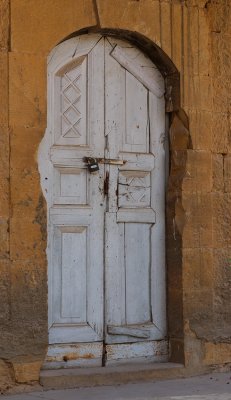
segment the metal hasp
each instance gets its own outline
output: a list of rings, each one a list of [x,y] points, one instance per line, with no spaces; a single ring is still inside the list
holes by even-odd
[[[126,160],[113,159],[103,158],[97,158],[98,163],[101,164],[119,165],[124,165],[126,162]]]

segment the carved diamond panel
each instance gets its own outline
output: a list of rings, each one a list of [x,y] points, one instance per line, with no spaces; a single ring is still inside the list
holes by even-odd
[[[61,134],[62,138],[77,139],[76,144],[86,144],[86,58],[81,64],[76,66],[70,70],[64,72],[61,78]]]
[[[119,178],[118,193],[119,197],[118,198],[118,203],[119,207],[129,207],[127,208],[136,207],[146,207],[150,206],[150,173],[145,171],[125,171],[120,173]]]

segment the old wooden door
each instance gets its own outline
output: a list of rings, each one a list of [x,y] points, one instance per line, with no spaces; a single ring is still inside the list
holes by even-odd
[[[56,47],[50,55],[48,66],[48,127],[39,152],[39,161],[43,190],[48,206],[48,233],[49,339],[48,364],[61,366],[76,365],[98,365],[146,359],[151,360],[166,360],[167,350],[165,319],[165,217],[164,212],[165,194],[165,127],[164,80],[154,64],[139,50],[127,42],[95,34],[81,36],[69,40]],[[100,169],[92,174],[88,169],[84,157],[94,157],[98,163]]]

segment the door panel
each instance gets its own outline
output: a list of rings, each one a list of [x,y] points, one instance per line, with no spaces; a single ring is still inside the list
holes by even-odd
[[[82,227],[70,226],[68,227],[63,227],[57,228],[58,244],[58,249],[62,249],[61,260],[60,293],[61,299],[60,322],[65,322],[65,320],[82,323],[86,323],[86,314],[87,295],[86,291],[87,287],[86,277],[87,273],[87,254],[89,250],[87,247],[87,227]]]
[[[107,345],[107,365],[117,365],[126,364],[129,362],[133,363],[148,362],[161,362],[166,361],[167,357],[167,352],[166,341],[162,340],[160,341],[151,341],[131,343],[125,343],[119,344]]]

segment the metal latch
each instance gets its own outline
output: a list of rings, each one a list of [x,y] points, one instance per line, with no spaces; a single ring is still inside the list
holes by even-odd
[[[123,165],[127,162],[124,160],[115,159],[103,158],[85,157],[84,156],[83,160],[87,165],[89,172],[94,172],[99,170],[99,165],[97,164],[101,164],[118,165]]]
[[[101,164],[119,165],[124,165],[126,162],[126,160],[113,159],[105,158],[97,158],[98,163]]]

